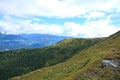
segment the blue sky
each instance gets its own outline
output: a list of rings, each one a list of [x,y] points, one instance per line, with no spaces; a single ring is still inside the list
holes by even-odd
[[[0,0],[0,32],[8,34],[27,34],[36,33],[43,34],[60,35],[64,36],[81,37],[91,38],[96,37],[106,37],[120,30],[120,7],[119,9],[120,0]]]

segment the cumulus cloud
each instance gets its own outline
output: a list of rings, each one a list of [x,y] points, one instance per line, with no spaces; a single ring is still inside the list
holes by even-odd
[[[87,0],[16,0],[18,1],[14,0],[0,0],[0,12],[7,15],[25,16],[47,16],[51,17],[49,16],[65,17],[73,17],[82,15],[88,13],[90,11],[111,11],[112,9],[116,9],[118,11],[120,11],[120,10],[119,6],[120,2],[119,0],[93,0],[95,1]],[[95,14],[94,12],[92,16]]]
[[[25,33],[29,34],[33,33],[48,34],[59,35],[63,33],[63,31],[60,26],[55,24],[47,25],[35,23],[33,25],[32,22],[29,20],[22,20],[24,21],[20,21],[19,23],[11,23],[3,21],[0,21],[1,26],[0,27],[1,30],[5,32],[3,33],[10,34],[27,34]]]
[[[64,26],[65,27],[66,27],[68,33],[66,33],[70,36],[82,37],[80,36],[84,37],[90,37],[88,38],[93,37],[105,37],[109,36],[109,35],[114,33],[119,30],[120,30],[120,26],[119,26],[110,25],[109,21],[110,23],[109,19],[105,19],[105,20],[92,21],[85,23],[87,24],[81,25],[77,23],[70,22],[66,22]]]
[[[101,37],[108,36],[113,33],[119,30],[120,30],[120,25],[119,23],[115,24],[110,23],[113,22],[111,18],[115,16],[120,17],[119,12],[120,14],[120,10],[119,3],[120,5],[120,0],[93,0],[95,1],[87,0],[0,0],[0,18],[3,17],[0,20],[0,32],[4,32],[3,31],[8,34],[14,34],[31,33],[50,34],[57,35],[61,35],[79,37]],[[86,18],[86,21],[82,24],[79,23],[74,21],[72,22],[68,21],[64,21],[64,23],[60,25],[55,22],[51,24],[48,24],[48,21],[46,20],[46,24],[42,24],[41,21],[43,20],[38,17],[46,17],[47,20],[48,16],[49,18],[54,17],[57,19],[62,19],[60,20],[67,18],[76,18],[76,17],[80,19],[82,18]]]
[[[35,33],[45,34],[60,35],[66,36],[79,37],[105,37],[110,36],[108,35],[112,34],[117,31],[120,30],[120,26],[115,26],[111,24],[110,23],[110,19],[108,18],[104,19],[103,21],[103,19],[95,21],[91,21],[87,22],[83,25],[79,24],[80,23],[70,22],[66,22],[62,25],[54,24],[46,24],[34,23],[33,24],[31,20],[25,20],[21,21],[18,23],[11,23],[3,21],[0,21],[1,27],[0,25],[0,29],[3,29],[1,30],[8,34],[17,34],[28,33],[26,34]]]

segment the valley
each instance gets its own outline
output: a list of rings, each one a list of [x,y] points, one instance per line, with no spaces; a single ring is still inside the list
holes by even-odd
[[[13,50],[27,48],[25,49],[34,48],[41,48],[52,45],[66,38],[67,38],[69,37],[63,36],[57,36],[53,35],[41,34],[22,34],[18,35],[8,34],[4,34],[0,33],[0,51],[4,51]]]

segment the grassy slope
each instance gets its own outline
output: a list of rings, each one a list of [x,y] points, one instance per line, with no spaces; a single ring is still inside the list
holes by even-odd
[[[0,55],[0,80],[7,80],[8,78],[24,74],[40,68],[53,65],[66,60],[73,56],[82,50],[94,44],[100,40],[102,39],[79,39],[75,38],[77,39],[66,39],[62,41],[55,45],[47,47],[40,49],[27,49],[11,51],[1,52]]]
[[[107,58],[116,59],[120,59],[120,32],[119,32],[115,34],[105,39],[105,40],[98,43],[90,47],[89,48],[82,51],[81,52],[70,59],[64,62],[53,66],[40,69],[39,69],[28,74],[17,77],[15,77],[9,80],[18,80],[16,79],[20,78],[20,80],[120,80],[120,69],[116,70],[109,67],[102,68],[101,65],[102,65],[101,62],[103,59],[109,59]]]

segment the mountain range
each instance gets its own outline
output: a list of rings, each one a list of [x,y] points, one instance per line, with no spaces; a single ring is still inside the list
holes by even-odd
[[[42,48],[43,47],[52,45],[66,38],[68,37],[62,36],[49,35],[45,34],[22,34],[18,35],[8,34],[4,34],[0,33],[0,51],[15,50],[15,49],[30,48]]]
[[[120,31],[108,37],[104,38],[93,38],[89,39],[73,38],[67,38],[61,41],[54,45],[36,49],[25,49],[15,50],[0,52],[0,80],[8,80],[6,79],[13,80],[120,80],[120,40]],[[103,61],[117,61],[118,65],[117,67],[107,65],[103,66]]]

